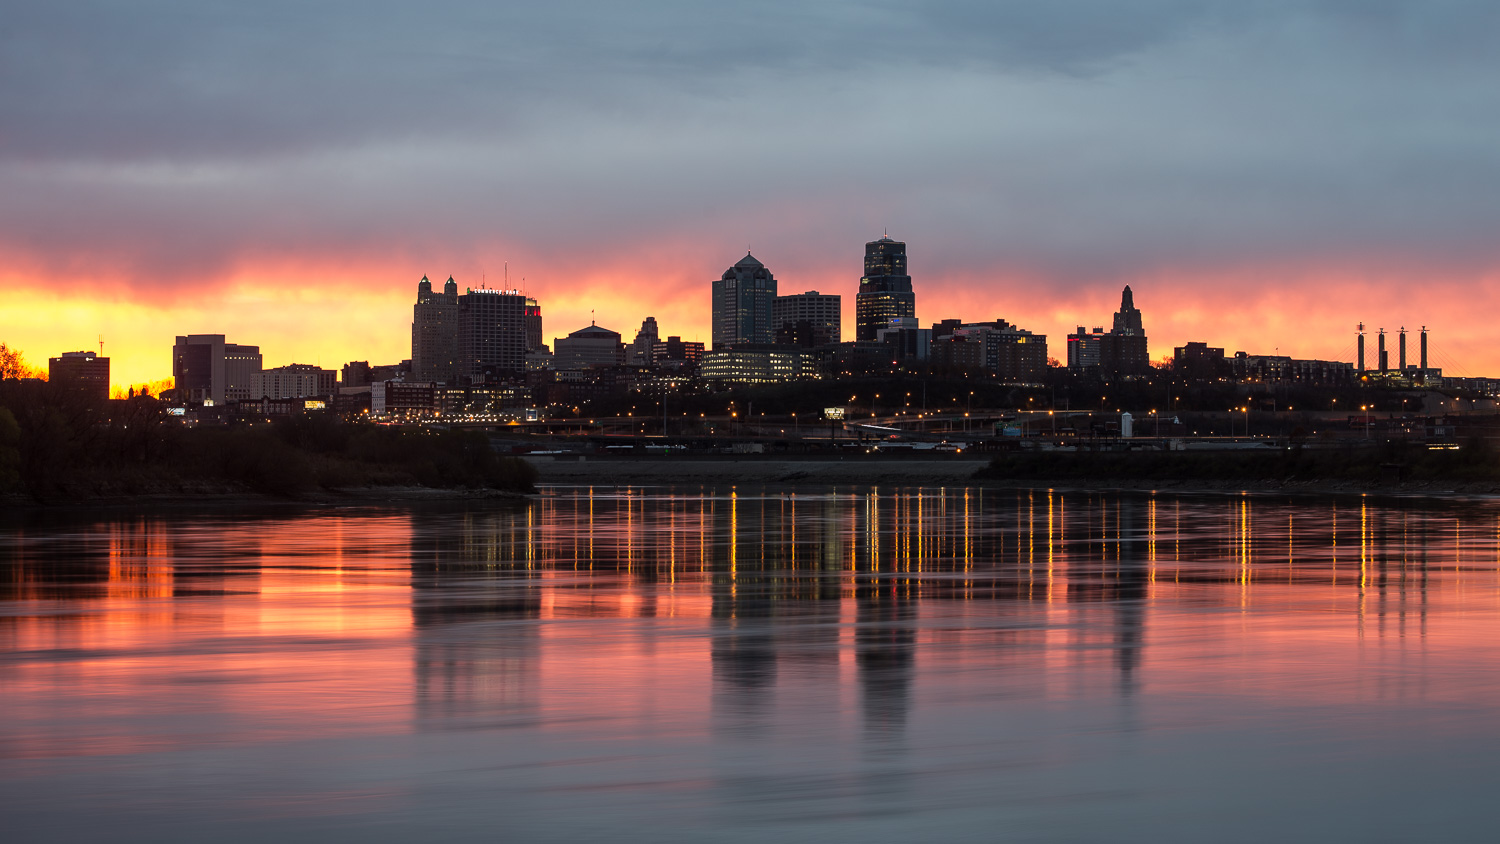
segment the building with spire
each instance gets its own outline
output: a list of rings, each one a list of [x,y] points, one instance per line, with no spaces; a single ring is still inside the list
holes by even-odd
[[[654,349],[660,338],[658,326],[654,316],[648,316],[643,322],[628,350],[627,357],[627,363],[634,366],[649,367],[654,363]]]
[[[899,320],[915,318],[915,302],[911,278],[907,271],[906,244],[892,239],[888,235],[866,244],[863,275],[856,298],[856,341],[876,341],[880,330],[904,324]]]
[[[419,283],[417,299],[413,311],[412,336],[412,378],[417,381],[456,383],[457,377],[459,325],[459,310],[457,286],[451,275],[440,292],[435,292],[429,279],[425,275]]]
[[[774,341],[773,311],[777,288],[775,278],[763,264],[747,252],[746,256],[723,273],[712,285],[712,346],[716,349],[747,343],[769,344]]]
[[[1068,335],[1068,368],[1076,370],[1096,369],[1100,374],[1107,377],[1144,374],[1150,366],[1148,342],[1143,326],[1142,313],[1134,306],[1132,289],[1128,285],[1123,288],[1120,309],[1114,315],[1112,331],[1105,333],[1101,327],[1089,332],[1081,325],[1075,334]]]

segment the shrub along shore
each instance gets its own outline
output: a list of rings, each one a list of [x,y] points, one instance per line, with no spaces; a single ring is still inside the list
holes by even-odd
[[[331,417],[308,415],[275,422],[236,427],[189,429],[166,417],[164,405],[149,396],[104,405],[87,402],[44,383],[0,391],[0,494],[10,499],[48,504],[150,496],[259,496],[289,499],[373,490],[443,490],[522,494],[534,491],[535,469],[523,461],[496,453],[484,433],[345,423]]]

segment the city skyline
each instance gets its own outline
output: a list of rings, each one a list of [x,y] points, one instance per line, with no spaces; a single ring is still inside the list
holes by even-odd
[[[513,9],[449,2],[425,14],[376,9],[354,21],[334,9],[264,7],[249,17],[103,6],[77,14],[22,3],[10,20],[8,130],[0,149],[0,335],[35,363],[104,338],[118,384],[158,379],[169,367],[162,340],[184,332],[222,333],[261,344],[271,364],[402,358],[412,280],[427,275],[475,286],[516,286],[547,303],[549,325],[568,332],[603,314],[623,333],[649,315],[683,338],[712,338],[698,288],[751,246],[786,288],[842,294],[845,327],[853,328],[859,245],[887,230],[912,245],[921,323],[954,317],[1008,320],[1056,338],[1108,316],[1125,284],[1143,299],[1161,349],[1191,341],[1319,359],[1339,357],[1358,322],[1388,330],[1430,326],[1438,360],[1454,373],[1500,372],[1485,313],[1500,301],[1500,153],[1474,140],[1494,133],[1497,11],[1454,2],[1413,8],[1296,3],[1246,9],[1206,3],[931,4],[910,10],[877,3],[828,2],[815,15],[792,5],[693,10],[649,3],[627,10],[581,3],[564,9]],[[731,31],[760,47],[746,52],[703,49]]]
[[[1395,339],[1402,328],[1415,335],[1420,324],[1441,339],[1442,335],[1437,327],[1415,320],[1408,320],[1393,327],[1381,326],[1369,321],[1361,321],[1353,327],[1337,326],[1342,330],[1327,338],[1321,337],[1299,343],[1296,339],[1251,333],[1248,345],[1239,346],[1222,338],[1236,335],[1234,330],[1206,318],[1189,323],[1181,318],[1184,312],[1196,317],[1201,313],[1196,303],[1189,303],[1189,308],[1173,310],[1171,302],[1151,303],[1152,337],[1174,330],[1187,331],[1181,337],[1153,339],[1149,359],[1154,362],[1171,358],[1170,349],[1188,342],[1203,342],[1257,355],[1278,354],[1293,357],[1320,358],[1357,363],[1356,333],[1363,329],[1370,344],[1366,362],[1371,370],[1380,369],[1374,354],[1374,338],[1381,327],[1391,336],[1392,366],[1395,362]],[[201,312],[210,324],[246,326],[231,332],[214,330],[201,333],[231,334],[237,336],[282,338],[279,346],[261,340],[267,368],[314,361],[314,365],[335,369],[351,360],[361,359],[392,363],[411,358],[413,353],[411,296],[412,282],[406,279],[398,314],[395,339],[371,332],[372,326],[391,321],[388,314],[379,312],[386,300],[384,296],[363,300],[364,307],[379,314],[374,323],[363,321],[365,345],[340,351],[340,347],[331,347],[336,359],[330,360],[320,357],[322,351],[287,353],[284,349],[308,350],[308,338],[288,337],[284,324],[269,316],[252,321],[236,309],[229,308],[215,321],[207,308]],[[688,325],[702,325],[702,333],[678,329],[680,322],[670,322],[671,317],[657,319],[688,342],[700,340],[709,346],[712,333],[712,296],[701,277],[686,301],[678,300],[656,311],[636,303],[633,307],[643,315],[636,322],[662,314],[701,311],[700,317],[683,320]],[[1058,347],[1049,350],[1049,357],[1067,367],[1066,349],[1059,344],[1071,324],[1110,324],[1111,316],[1119,307],[1120,288],[1109,291],[1087,293],[1088,311],[1082,305],[1070,309],[1068,302],[1058,302],[1051,312],[1055,322],[1058,314],[1073,315],[1073,319],[1062,319],[1063,324],[1052,336],[1060,339]],[[158,367],[150,361],[142,364],[140,353],[110,351],[116,348],[104,334],[95,337],[95,346],[101,338],[106,342],[105,356],[114,360],[111,378],[113,388],[122,390],[128,385],[154,382],[172,375],[171,354],[166,355],[165,365]],[[913,276],[912,288],[918,295],[917,318],[919,327],[929,327],[943,320],[981,321],[994,316],[981,310],[961,313],[941,311],[942,315],[929,318],[927,312],[943,306],[928,304],[923,275]],[[523,281],[510,287],[529,299],[541,301],[546,317],[545,337],[562,336],[576,329],[557,324],[557,312],[567,315],[578,312],[578,307],[561,302],[554,306],[543,291],[525,285]],[[827,295],[841,296],[843,322],[851,328],[846,330],[845,342],[855,340],[853,326],[856,321],[856,296],[861,286],[857,276],[842,289],[824,290]],[[1461,361],[1455,366],[1455,346],[1434,342],[1433,366],[1446,366],[1450,374],[1485,375],[1490,371]],[[425,281],[431,276],[445,277],[460,290],[491,290],[496,286],[484,273],[476,283],[458,282],[456,274],[432,273],[422,275],[420,280]],[[589,308],[579,329],[593,324],[626,326],[630,319]],[[17,342],[12,347],[23,351],[32,365],[61,351],[40,347],[35,351]],[[162,357],[156,338],[146,337],[138,344],[146,349],[145,358]],[[799,295],[804,284],[791,281],[781,296]],[[1045,334],[1050,333],[1040,325],[1028,325],[1023,321],[1009,320]],[[1301,348],[1325,349],[1322,355],[1298,353]],[[259,304],[268,306],[269,311],[278,311],[275,300],[262,300]],[[891,239],[888,232],[864,245]],[[26,336],[25,332],[11,331],[12,336]],[[1102,299],[1106,304],[1096,306],[1092,303]],[[385,355],[372,350],[389,349]],[[959,303],[979,300],[960,298]],[[1262,341],[1255,341],[1256,336],[1267,337]],[[145,377],[135,377],[138,372],[146,373]],[[834,287],[835,281],[824,287]],[[1500,359],[1495,366],[1500,371]]]

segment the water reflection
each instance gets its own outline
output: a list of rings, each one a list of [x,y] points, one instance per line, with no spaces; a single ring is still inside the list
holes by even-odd
[[[497,787],[519,796],[505,804],[528,824],[580,801],[635,818],[653,831],[771,822],[806,832],[829,819],[899,818],[921,827],[941,805],[963,817],[994,810],[996,791],[1015,795],[1011,813],[1060,824],[1068,806],[1090,806],[1084,816],[1119,820],[1129,814],[1103,796],[1133,777],[1168,796],[1228,781],[1259,740],[1302,729],[1299,747],[1346,741],[1360,752],[1303,758],[1306,788],[1316,776],[1354,776],[1399,734],[1426,742],[1414,758],[1500,744],[1485,715],[1496,693],[1490,632],[1500,612],[1500,508],[1495,503],[935,489],[673,491],[566,488],[519,506],[195,516],[13,518],[0,535],[0,680],[8,717],[0,727],[0,794],[24,829],[66,823],[67,794],[94,788],[161,807],[157,820],[210,807],[240,818],[245,799],[301,819],[311,793],[401,795],[385,807],[314,800],[336,817],[379,812],[392,821],[447,810],[468,818]],[[329,754],[293,788],[277,775],[292,747]],[[242,776],[204,781],[194,755],[230,754]],[[136,781],[124,775],[150,760],[162,777]],[[442,799],[420,783],[436,775],[451,787]],[[1233,789],[1201,799],[1238,807]],[[1196,730],[1192,749],[1174,743],[1180,730]],[[341,759],[374,759],[356,775]],[[1471,816],[1445,803],[1455,825]]]

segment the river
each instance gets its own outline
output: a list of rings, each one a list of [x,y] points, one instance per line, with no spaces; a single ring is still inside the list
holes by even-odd
[[[1063,841],[1494,840],[1489,801],[1500,777],[1500,501],[905,488],[552,488],[528,504],[13,514],[0,521],[0,825],[7,841],[469,841]]]

